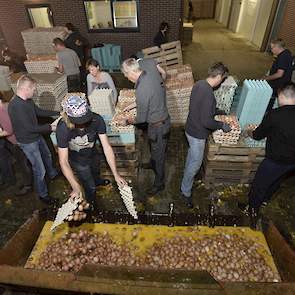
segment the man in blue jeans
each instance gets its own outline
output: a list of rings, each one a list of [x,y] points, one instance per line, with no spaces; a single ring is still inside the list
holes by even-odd
[[[252,225],[255,226],[254,222],[257,217],[260,208],[263,203],[267,203],[275,192],[279,187],[284,177],[289,173],[295,171],[295,87],[295,83],[290,83],[278,90],[278,97],[279,107],[267,113],[262,122],[253,132],[249,131],[248,135],[252,137],[256,140],[260,140],[266,138],[266,154],[265,158],[259,166],[252,184],[249,194],[249,205],[239,204],[239,206],[246,214],[250,214],[253,222]]]
[[[32,98],[36,89],[36,81],[28,75],[23,75],[18,80],[16,94],[10,102],[8,107],[8,111],[16,138],[18,144],[30,162],[32,166],[33,173],[36,190],[41,201],[47,204],[50,204],[54,202],[53,198],[49,197],[47,185],[45,178],[46,172],[50,179],[54,179],[59,174],[53,165],[51,154],[45,141],[41,134],[44,133],[49,133],[55,129],[54,125],[47,124],[39,125],[36,116],[45,117],[55,116],[59,114],[58,112],[43,110],[36,106]]]
[[[85,193],[85,197],[95,210],[97,206],[96,201],[96,187],[103,184],[104,180],[100,178],[99,159],[98,151],[96,148],[96,142],[99,139],[108,163],[114,176],[115,180],[119,186],[123,186],[127,184],[125,180],[121,177],[117,171],[114,153],[106,134],[106,126],[103,118],[99,115],[92,112],[84,97],[73,95],[67,98],[63,103],[63,119],[58,123],[56,132],[59,160],[62,171],[72,187],[71,197],[75,197],[81,194],[82,190],[80,184],[82,185]],[[74,174],[75,170],[76,176]]]
[[[229,132],[231,129],[228,124],[215,120],[214,117],[217,113],[215,95],[214,97],[213,89],[221,84],[228,74],[228,68],[220,62],[211,66],[208,71],[208,75],[207,79],[198,81],[194,86],[191,93],[190,101],[189,112],[185,128],[185,133],[189,144],[189,148],[186,160],[184,174],[181,185],[181,196],[188,208],[193,208],[192,197],[192,188],[195,176],[200,168],[202,163],[206,140],[211,132],[218,129],[221,129],[225,132]]]

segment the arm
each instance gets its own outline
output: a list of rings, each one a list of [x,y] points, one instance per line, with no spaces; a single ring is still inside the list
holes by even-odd
[[[271,132],[272,127],[271,112],[267,114],[262,121],[262,122],[253,132],[253,139],[258,140],[265,139],[263,138],[268,137]]]
[[[92,81],[91,82],[91,77],[90,75],[92,74],[88,74],[86,79],[87,81],[87,95],[90,96],[93,90]]]
[[[283,77],[285,71],[282,69],[278,69],[277,72],[271,75],[267,76],[264,77],[265,80],[269,81],[278,79],[282,77]]]
[[[123,111],[129,111],[135,108],[136,108],[136,102],[134,102],[132,103],[123,109]]]
[[[64,73],[64,68],[62,64],[62,59],[61,57],[57,52],[56,57],[58,61],[58,67],[56,67],[57,71],[60,73]]]
[[[127,184],[127,182],[121,177],[117,171],[115,157],[113,150],[109,142],[106,134],[99,134],[99,136],[103,149],[107,161],[114,176],[116,181],[119,186],[123,186]]]
[[[136,121],[135,123],[137,124],[146,122],[147,120],[149,105],[150,98],[147,94],[151,93],[152,89],[145,89],[144,85],[140,85],[136,90],[136,100],[137,112]]]
[[[74,175],[73,171],[69,163],[68,158],[68,148],[62,148],[58,147],[58,153],[60,166],[63,173],[66,178],[70,184],[72,188],[71,197],[78,196],[79,196],[80,193],[82,193],[81,188],[77,180]]]
[[[157,63],[157,68],[161,75],[163,80],[167,80],[166,79],[167,76],[165,70],[158,64]]]

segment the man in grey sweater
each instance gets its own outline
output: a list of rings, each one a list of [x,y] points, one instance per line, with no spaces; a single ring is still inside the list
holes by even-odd
[[[165,72],[157,64],[155,60],[149,59],[135,60],[133,57],[124,61],[122,65],[122,71],[127,78],[132,82],[135,83],[135,88],[137,115],[135,122],[126,122],[129,124],[148,123],[148,137],[150,142],[151,156],[151,167],[155,173],[155,179],[152,188],[147,191],[148,195],[153,195],[161,191],[165,188],[164,174],[165,170],[165,161],[168,136],[170,129],[170,119],[166,103],[166,90],[163,79],[165,76]]]
[[[217,113],[215,95],[214,97],[213,89],[221,84],[224,78],[227,76],[228,68],[219,62],[211,66],[208,71],[208,75],[207,79],[198,81],[194,86],[191,93],[190,101],[189,112],[185,128],[185,133],[189,144],[189,148],[186,160],[185,168],[181,186],[181,197],[189,208],[193,207],[191,194],[194,177],[200,168],[202,163],[206,140],[211,132],[218,129],[221,129],[225,132],[229,132],[231,129],[229,125],[214,119],[214,117]]]

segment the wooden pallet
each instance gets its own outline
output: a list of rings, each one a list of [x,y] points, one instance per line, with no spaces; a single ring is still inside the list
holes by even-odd
[[[234,184],[239,183],[244,184],[251,183],[255,175],[255,173],[259,165],[264,158],[265,153],[265,149],[261,147],[247,147],[242,139],[237,145],[233,145],[215,144],[211,136],[206,145],[205,154],[203,162],[203,180],[206,186],[223,183],[224,184]]]
[[[177,65],[181,65],[183,64],[182,53],[181,45],[180,41],[173,41],[175,42],[171,42],[163,44],[160,48],[156,46],[148,48],[142,50],[143,53],[145,58],[153,58],[164,68],[168,68]]]

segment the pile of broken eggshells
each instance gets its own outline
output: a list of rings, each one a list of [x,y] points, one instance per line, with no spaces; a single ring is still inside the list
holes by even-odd
[[[139,252],[137,247],[130,242],[118,243],[113,240],[111,235],[107,232],[99,233],[95,233],[85,230],[81,230],[78,232],[68,233],[57,241],[49,245],[41,255],[37,265],[30,263],[26,267],[44,270],[55,271],[71,271],[78,272],[84,264],[92,264],[115,267],[124,266],[139,268],[156,269],[170,269],[203,270],[208,271],[217,281],[270,282],[280,282],[280,275],[270,267],[258,250],[260,246],[255,241],[233,234],[218,234],[210,236],[204,236],[198,239],[177,235],[171,238],[163,238],[158,240],[142,254]],[[136,232],[134,231],[134,238],[138,238]],[[141,237],[139,241],[143,242],[145,238]]]

